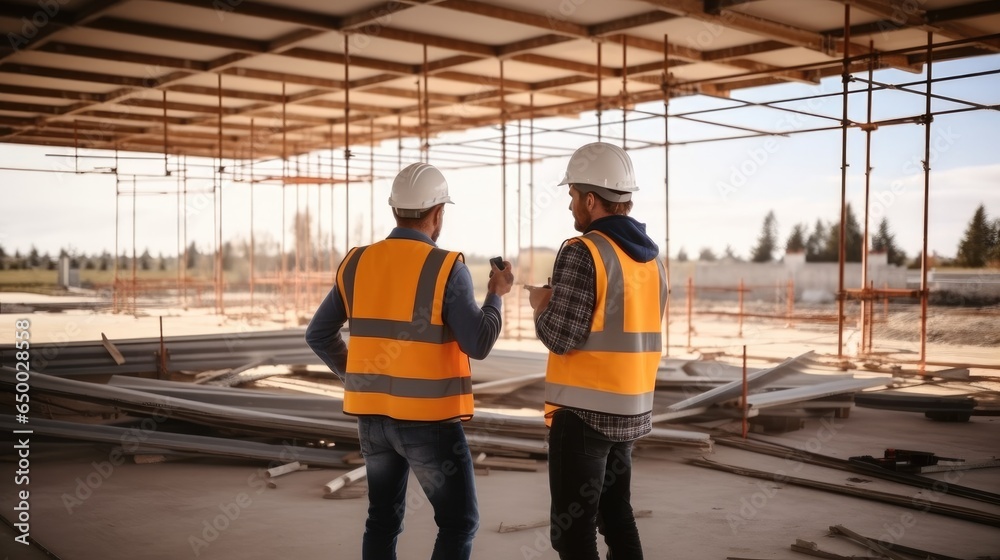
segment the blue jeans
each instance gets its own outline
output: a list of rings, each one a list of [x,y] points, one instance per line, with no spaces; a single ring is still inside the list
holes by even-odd
[[[550,535],[553,548],[557,551],[561,560],[599,560],[596,531],[600,530],[608,547],[608,560],[642,560],[643,554],[630,500],[632,441],[613,442],[586,424],[579,416],[568,410],[558,410],[553,415],[549,438],[549,476],[551,499]]]
[[[400,421],[380,416],[358,416],[358,427],[362,453],[365,459],[369,491],[369,509],[363,541],[363,560],[395,560],[397,537],[401,533],[407,498],[406,494],[409,470],[413,470],[427,499],[433,505],[435,522],[439,528],[431,560],[470,559],[473,539],[479,524],[479,519],[472,458],[461,422],[418,422]]]

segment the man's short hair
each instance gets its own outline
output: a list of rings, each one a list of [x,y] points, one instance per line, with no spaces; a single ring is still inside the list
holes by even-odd
[[[592,185],[580,184],[572,184],[572,186],[582,193],[593,193],[605,212],[614,215],[628,215],[632,208],[633,204],[630,197],[624,200],[620,200],[631,193],[609,189]],[[609,200],[613,198],[617,201]]]

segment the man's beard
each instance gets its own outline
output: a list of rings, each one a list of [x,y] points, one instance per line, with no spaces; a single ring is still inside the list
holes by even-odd
[[[573,213],[575,230],[582,233],[586,231],[592,221],[591,214],[586,208],[582,208],[578,212],[582,215],[578,216],[576,211]]]

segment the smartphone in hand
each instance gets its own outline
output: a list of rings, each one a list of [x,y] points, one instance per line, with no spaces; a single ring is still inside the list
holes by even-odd
[[[501,256],[497,256],[490,259],[490,263],[496,266],[496,268],[502,271],[504,268],[503,258]],[[492,268],[489,276],[492,277],[493,273]]]

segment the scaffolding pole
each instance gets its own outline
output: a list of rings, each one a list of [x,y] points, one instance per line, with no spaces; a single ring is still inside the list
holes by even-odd
[[[535,163],[534,156],[534,95],[532,92],[529,96],[529,204],[531,208],[529,214],[529,269],[528,274],[529,282],[534,283],[535,279],[534,271],[535,257],[534,228],[534,167]]]
[[[119,242],[120,234],[119,230],[120,224],[120,176],[116,171],[115,176],[115,240],[113,260],[113,309],[116,314],[120,311],[120,288],[118,275],[119,265]]]
[[[602,42],[599,40],[596,41],[597,53],[597,65],[596,70],[597,90],[597,94],[595,106],[597,121],[597,140],[598,142],[602,141],[602,110],[603,106],[602,99],[602,74],[603,70],[602,59]]]
[[[931,143],[931,125],[933,120],[932,109],[932,68],[933,32],[927,32],[926,77],[926,100],[925,135],[925,151],[923,164],[924,174],[923,234],[921,260],[921,296],[920,343],[919,369],[922,373],[926,371],[926,357],[928,298],[928,261],[929,200]]]
[[[507,118],[505,88],[504,61],[501,57],[499,61],[500,96],[501,138],[501,218],[502,234],[501,241],[502,245],[501,250],[501,254],[502,258],[507,258],[507,187],[506,171],[507,165]],[[509,331],[509,321],[505,320],[502,327],[504,338],[507,338]],[[506,306],[504,309],[504,316],[508,315]]]
[[[663,92],[663,100],[664,111],[663,116],[664,138],[663,148],[664,152],[664,178],[665,200],[664,212],[665,224],[665,251],[664,266],[666,274],[667,290],[664,317],[664,343],[668,356],[670,351],[670,277],[670,220],[669,203],[670,199],[669,190],[669,115],[670,85],[669,62],[669,48],[668,35],[665,34],[663,40],[663,72],[661,85]]]
[[[217,76],[218,106],[218,156],[219,160],[217,172],[218,182],[218,234],[216,260],[216,283],[215,287],[217,313],[225,314],[224,305],[224,266],[223,217],[223,175],[224,167],[223,158],[224,154],[223,121],[223,103],[222,76],[220,72]]]
[[[254,169],[255,147],[255,119],[251,119],[250,128],[251,141],[250,144],[250,186],[249,190],[250,204],[250,220],[249,224],[250,230],[249,280],[249,302],[251,317],[254,312],[255,266],[255,252],[254,219],[254,190],[255,182]]]
[[[523,184],[522,175],[523,168],[522,149],[522,137],[521,133],[522,121],[520,118],[517,122],[517,201],[516,232],[516,251],[518,266],[521,264],[520,258],[523,245],[522,234],[523,205],[522,194],[522,188]],[[517,327],[515,330],[515,336],[516,340],[521,340],[521,313],[522,309],[521,298],[521,290],[516,290],[515,297],[515,319],[517,322]]]
[[[136,301],[137,279],[137,256],[136,243],[137,191],[136,177],[132,176],[132,242],[131,283],[131,310],[134,316],[137,311]]]
[[[286,242],[287,218],[285,182],[288,176],[287,131],[287,102],[286,84],[283,80],[282,85],[282,179],[279,185],[281,196],[281,270],[279,276],[281,300],[281,311],[283,320],[287,320],[287,253]]]
[[[838,250],[838,290],[837,294],[838,316],[838,329],[837,352],[838,359],[843,359],[843,339],[845,290],[846,220],[846,195],[848,160],[849,106],[850,61],[849,51],[850,39],[850,3],[844,5],[844,44],[842,86],[843,107],[841,127],[842,131],[841,200],[840,224]]]
[[[502,241],[501,253],[506,259],[507,251],[507,211],[506,207],[507,197],[507,182],[506,178],[507,156],[507,123],[506,119],[507,115],[506,107],[504,65],[504,59],[499,59],[500,97],[501,143],[501,161],[500,165],[501,173],[501,211]]]
[[[864,209],[864,223],[862,245],[862,277],[861,284],[863,289],[868,286],[869,252],[868,246],[869,234],[870,190],[872,168],[871,163],[872,133],[875,128],[872,124],[873,112],[873,96],[871,80],[873,76],[874,66],[874,50],[873,41],[869,41],[869,55],[868,74],[869,80],[867,91],[867,114],[866,125],[862,128],[865,132],[865,148],[866,152],[865,161],[865,186]],[[862,350],[864,349],[864,342],[869,334],[870,323],[866,320],[871,303],[866,296],[861,298],[861,328]]]
[[[330,123],[330,284],[336,283],[337,279],[337,267],[333,255],[334,250],[333,237],[333,228],[337,222],[334,218],[335,215],[334,188],[337,171],[334,168],[333,161],[335,158],[336,149],[334,145],[336,136],[333,131],[333,123]]]
[[[627,52],[628,36],[623,34],[621,43],[622,51],[622,66],[621,70],[622,76],[621,104],[622,116],[622,149],[627,150],[627,104],[628,100],[627,79],[628,74],[627,59]]]
[[[344,246],[344,255],[346,256],[350,249],[350,160],[352,156],[350,149],[350,138],[349,134],[350,126],[350,85],[349,78],[350,62],[348,34],[344,33],[344,70],[345,74],[344,81],[345,86],[344,91],[345,96],[344,141],[345,179],[345,214],[344,229],[345,233]]]
[[[369,210],[370,214],[369,221],[369,240],[370,244],[375,244],[374,231],[374,201],[375,179],[374,156],[375,149],[374,118],[370,118],[369,122],[370,130],[370,140],[369,177],[370,181],[369,198]]]
[[[427,44],[423,43],[423,63],[422,67],[423,87],[423,127],[422,131],[423,135],[423,141],[421,148],[424,163],[429,163],[430,140],[429,121],[429,93],[428,76],[429,72],[428,63],[428,51]]]
[[[186,309],[187,306],[187,284],[186,286],[187,274],[188,246],[187,237],[187,204],[188,182],[187,157],[185,154],[180,161],[183,168],[183,244],[183,248],[184,252],[182,265],[183,269],[182,304]]]

